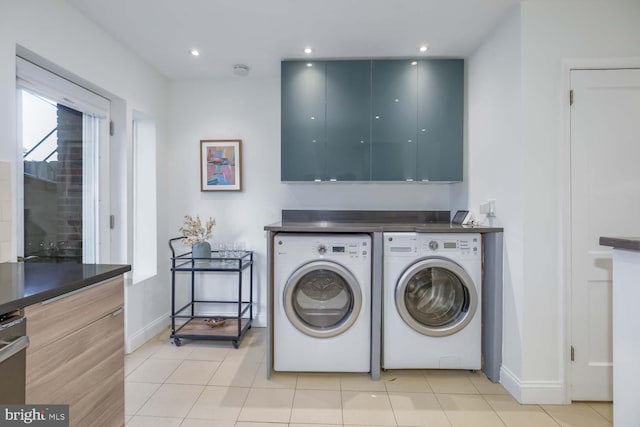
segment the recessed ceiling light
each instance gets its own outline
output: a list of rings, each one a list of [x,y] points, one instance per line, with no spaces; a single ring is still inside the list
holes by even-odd
[[[306,65],[307,67],[311,67],[314,65],[311,63],[307,63]]]
[[[306,47],[304,50],[304,53],[308,54],[312,53],[312,49],[310,47]]]
[[[417,61],[412,61],[414,62],[411,62],[412,67],[413,66],[417,65]]]
[[[428,50],[428,45],[424,44],[426,45],[423,45],[419,47],[419,51],[424,53],[425,52]]]
[[[195,49],[192,49],[189,51],[192,56],[199,56],[200,54],[199,50]]]

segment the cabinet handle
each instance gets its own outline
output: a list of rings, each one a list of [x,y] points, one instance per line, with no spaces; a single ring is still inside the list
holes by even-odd
[[[408,182],[413,182],[414,180],[410,178],[409,178],[404,181]]]
[[[54,302],[74,295],[87,290],[94,288],[112,280],[114,278],[110,278],[85,287],[80,288],[63,294],[41,302],[42,306],[43,305],[49,304]]]
[[[111,313],[111,316],[115,317],[123,313],[123,308],[120,308]]]
[[[337,179],[333,178],[329,180],[331,181],[329,182],[337,182]]]
[[[10,358],[27,347],[30,342],[28,336],[22,336],[10,342],[4,341],[0,341],[0,344],[6,344],[6,346],[0,350],[0,363],[1,363]]]
[[[21,317],[19,318],[14,320],[10,322],[0,325],[0,332],[20,324],[24,322],[25,321],[25,317]]]

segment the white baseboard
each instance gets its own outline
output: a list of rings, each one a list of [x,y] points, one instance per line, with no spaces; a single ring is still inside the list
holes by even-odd
[[[550,381],[546,382],[542,381],[523,381],[506,367],[502,365],[501,372],[500,382],[507,391],[521,404],[565,404],[565,391],[562,383]]]
[[[257,327],[267,327],[267,319],[265,314],[263,313],[261,313],[254,316],[254,320],[253,324]]]
[[[125,345],[125,353],[128,354],[134,351],[145,343],[150,339],[157,335],[167,328],[170,323],[170,313],[167,312],[151,322],[147,325],[127,338]]]
[[[522,403],[521,398],[521,382],[519,378],[514,374],[505,366],[501,366],[500,373],[500,383],[518,402]]]

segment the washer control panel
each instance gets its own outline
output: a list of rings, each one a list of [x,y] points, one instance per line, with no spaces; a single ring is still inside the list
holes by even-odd
[[[310,259],[314,258],[323,259],[335,259],[336,261],[342,259],[357,259],[361,262],[370,262],[371,246],[371,236],[364,234],[342,234],[280,233],[274,237],[274,256],[283,257],[291,257],[295,259]]]
[[[368,256],[369,252],[368,242],[365,241],[356,243],[355,242],[343,243],[338,242],[334,243],[318,242],[313,244],[312,251],[314,255],[324,256],[356,258],[361,257],[365,258]]]

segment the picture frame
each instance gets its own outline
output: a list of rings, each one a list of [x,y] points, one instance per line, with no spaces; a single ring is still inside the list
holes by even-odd
[[[242,191],[242,141],[239,139],[218,140],[206,139],[200,141],[200,172],[201,192],[218,191]]]

